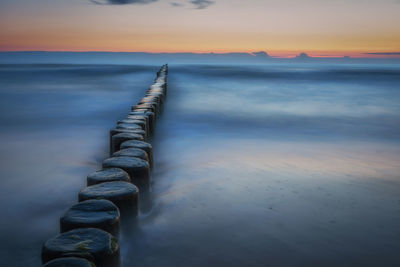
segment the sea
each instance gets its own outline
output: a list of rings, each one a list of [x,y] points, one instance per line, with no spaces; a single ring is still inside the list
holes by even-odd
[[[169,64],[168,95],[162,112],[158,118],[155,134],[150,141],[153,146],[155,163],[148,195],[135,222],[124,226],[119,236],[121,252],[121,266],[365,266],[400,266],[400,64],[362,63],[279,62],[266,64],[204,63]],[[86,186],[86,175],[101,168],[101,162],[108,157],[109,130],[129,113],[130,109],[145,93],[161,65],[138,61],[131,64],[54,63],[0,64],[0,259],[5,266],[40,266],[42,243],[59,233],[59,217],[78,200],[78,192]]]

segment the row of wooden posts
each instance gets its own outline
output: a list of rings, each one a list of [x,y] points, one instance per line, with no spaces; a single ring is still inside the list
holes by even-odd
[[[110,157],[103,161],[101,170],[92,173],[87,176],[87,187],[79,192],[79,203],[71,207],[60,219],[60,234],[46,241],[42,248],[42,261],[45,267],[70,266],[108,266],[118,266],[120,262],[118,238],[120,223],[120,217],[135,217],[139,212],[139,193],[149,188],[151,170],[153,166],[153,156],[152,145],[147,142],[154,132],[156,122],[164,103],[167,91],[167,82],[168,66],[164,64],[157,73],[155,81],[150,87],[145,95],[123,120],[118,121],[115,128],[110,131]]]

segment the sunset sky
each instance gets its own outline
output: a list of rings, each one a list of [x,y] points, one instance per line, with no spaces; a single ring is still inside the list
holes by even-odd
[[[242,52],[265,51],[274,56],[291,56],[303,52],[316,56],[368,56],[363,53],[381,53],[390,52],[389,56],[400,56],[400,0],[217,0],[213,1],[203,0],[56,0],[0,0],[0,50],[5,51],[27,50],[66,51],[135,51],[158,52]]]

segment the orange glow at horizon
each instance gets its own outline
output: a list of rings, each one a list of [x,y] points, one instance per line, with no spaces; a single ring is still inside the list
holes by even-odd
[[[99,51],[104,52],[137,52],[160,53],[251,53],[261,51],[265,51],[272,57],[276,57],[287,58],[294,57],[304,52],[313,57],[341,57],[345,56],[356,57],[399,57],[400,55],[375,55],[367,53],[382,52],[396,52],[400,50],[397,47],[389,48],[374,48],[364,49],[350,48],[340,44],[327,46],[324,50],[322,45],[315,47],[304,45],[291,46],[286,44],[265,47],[260,44],[246,44],[234,45],[228,46],[222,39],[220,43],[203,40],[203,43],[199,43],[188,40],[186,42],[172,42],[166,37],[163,38],[165,45],[160,46],[160,38],[156,37],[148,44],[142,41],[118,39],[104,40],[94,35],[89,35],[84,33],[76,34],[72,37],[68,35],[57,36],[57,38],[51,38],[39,35],[35,36],[31,36],[27,34],[22,38],[8,38],[16,40],[14,43],[10,44],[0,41],[0,51],[60,51],[83,52]],[[171,35],[172,39],[178,40],[178,38]]]
[[[339,52],[337,51],[311,51],[307,50],[297,51],[283,51],[263,50],[243,51],[221,50],[217,51],[213,50],[207,51],[183,50],[112,50],[101,49],[95,50],[89,48],[85,49],[85,48],[72,49],[68,47],[53,48],[51,47],[31,47],[27,48],[22,46],[15,46],[9,47],[0,45],[0,52],[26,52],[33,51],[56,52],[111,52],[144,53],[186,53],[205,54],[212,53],[216,54],[233,53],[251,53],[263,51],[268,53],[269,56],[273,58],[293,58],[297,56],[301,53],[306,53],[308,56],[318,58],[339,58],[343,57],[360,58],[400,58],[400,54],[396,55],[374,54],[368,54],[372,53],[377,51],[362,51],[364,52],[344,51]],[[394,52],[392,51],[386,51],[389,52]]]
[[[217,0],[215,4],[204,10],[173,8],[168,3],[160,1],[150,5],[128,5],[106,6],[95,5],[76,0],[71,0],[68,4],[59,2],[52,4],[44,0],[37,0],[38,5],[31,2],[21,5],[11,2],[2,9],[1,3],[5,0],[0,0],[0,51],[95,51],[169,53],[185,52],[198,53],[217,53],[266,51],[272,57],[293,57],[303,52],[314,57],[399,57],[399,55],[375,55],[366,53],[389,52],[400,52],[400,31],[396,25],[400,25],[400,4],[389,3],[389,0],[372,0],[361,9],[358,0],[345,1],[337,0],[336,4],[324,3],[314,0],[301,0],[294,2],[287,0],[252,0],[245,3],[238,0]]]

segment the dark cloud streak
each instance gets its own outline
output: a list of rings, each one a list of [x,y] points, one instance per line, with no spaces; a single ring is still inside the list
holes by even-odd
[[[190,4],[191,3],[197,7],[194,8],[199,9],[204,9],[215,3],[214,1],[208,0],[190,0]]]
[[[157,0],[88,0],[91,2],[98,5],[117,5],[136,4],[148,4],[153,3],[159,1]],[[215,3],[215,1],[211,0],[186,0],[190,3],[196,7],[193,8],[198,9],[205,9],[209,7],[211,5]],[[180,7],[185,6],[183,3],[175,2],[171,2],[170,5],[174,7]]]
[[[365,53],[363,54],[370,55],[400,55],[400,52],[374,52],[370,53]]]
[[[101,5],[117,5],[134,4],[147,4],[152,3],[157,1],[159,0],[89,0],[93,3]]]
[[[174,2],[170,2],[170,5],[174,7],[183,7],[184,5],[185,4]]]

